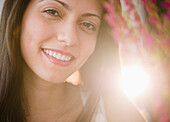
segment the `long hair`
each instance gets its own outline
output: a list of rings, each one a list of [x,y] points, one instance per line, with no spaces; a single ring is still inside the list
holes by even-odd
[[[98,35],[98,38],[95,51],[94,52],[82,68],[80,69],[81,79],[84,83],[84,85],[91,93],[88,98],[86,104],[79,117],[77,122],[89,122],[94,119],[97,114],[97,110],[99,103],[100,98],[106,93],[113,91],[114,87],[116,89],[119,77],[120,69],[120,64],[118,52],[118,46],[113,40],[111,30],[109,26],[103,18]]]
[[[0,121],[3,122],[20,122],[18,121],[24,122],[25,120],[24,111],[22,107],[21,95],[21,91],[22,81],[21,83],[22,75],[22,60],[20,52],[20,43],[19,45],[20,39],[20,29],[23,15],[27,7],[30,0],[6,0],[4,3],[4,7],[3,7],[0,25]]]
[[[23,98],[22,94],[22,89],[23,85],[22,80],[22,66],[23,60],[21,55],[20,46],[20,36],[22,19],[25,11],[30,1],[31,0],[6,0],[3,8],[0,25],[0,122],[26,122],[26,115],[25,110],[22,99]],[[86,104],[76,121],[79,122],[89,122],[92,118],[96,111],[96,110],[103,86],[103,84],[107,84],[108,80],[97,76],[103,76],[105,75],[103,71],[106,70],[102,67],[108,68],[112,68],[112,63],[118,59],[118,55],[115,59],[113,58],[111,59],[107,57],[115,57],[111,56],[114,51],[117,56],[117,47],[113,48],[112,45],[114,45],[112,41],[108,40],[112,40],[108,34],[102,36],[105,32],[107,27],[108,27],[106,23],[102,23],[99,33],[97,45],[96,49],[94,53],[86,64],[85,64],[81,70],[82,79],[88,84],[92,84],[92,91],[88,99]],[[120,66],[118,65],[114,65],[115,67]],[[107,53],[111,51],[112,53]],[[96,63],[96,59],[97,61],[99,63]]]

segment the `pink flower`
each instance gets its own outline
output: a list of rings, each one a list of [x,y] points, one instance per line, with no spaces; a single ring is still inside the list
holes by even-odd
[[[127,7],[128,5],[129,9],[133,9],[134,7],[133,3],[132,3],[128,0],[124,0],[124,1]]]
[[[170,22],[170,12],[167,12],[165,15],[165,16]]]
[[[170,9],[170,2],[166,1],[167,2],[163,2],[163,6],[168,9],[169,7]]]
[[[104,4],[104,9],[109,12],[112,12],[113,11],[113,7],[108,4]]]
[[[152,0],[152,4],[153,2],[155,5],[156,1],[157,0]]]
[[[149,22],[153,25],[157,25],[155,24],[159,21],[157,19],[153,17],[149,17]]]

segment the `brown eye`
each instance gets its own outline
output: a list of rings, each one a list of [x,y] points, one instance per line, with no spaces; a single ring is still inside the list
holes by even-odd
[[[60,14],[57,10],[51,9],[46,9],[48,10],[44,10],[43,12],[56,17],[61,17]]]
[[[84,22],[80,24],[89,30],[92,31],[96,31],[96,29],[95,25],[92,24],[88,22]]]

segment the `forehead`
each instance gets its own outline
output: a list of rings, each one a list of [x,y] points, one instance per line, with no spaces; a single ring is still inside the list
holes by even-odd
[[[97,10],[101,9],[101,5],[99,0],[61,0],[64,2],[68,3],[70,6],[79,7],[83,9],[84,8],[88,10],[89,9],[99,9]]]
[[[100,14],[102,13],[102,6],[100,0],[37,0],[40,2],[46,1],[48,2],[52,1],[53,2],[63,3],[66,4],[70,11],[71,10],[86,11],[96,12]]]

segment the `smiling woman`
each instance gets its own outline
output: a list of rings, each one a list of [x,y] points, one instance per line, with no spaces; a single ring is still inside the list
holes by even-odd
[[[101,4],[98,0],[31,0],[17,0],[13,1],[9,0],[5,0],[1,18],[0,29],[0,90],[0,122],[27,122],[54,122],[58,121],[71,122],[85,122],[94,121],[99,122],[112,121],[121,122],[125,120],[130,122],[135,121],[142,122],[143,120],[139,113],[127,99],[120,94],[115,96],[122,96],[120,97],[114,97],[119,99],[126,103],[126,107],[133,108],[125,110],[132,110],[132,113],[127,115],[137,115],[133,118],[124,117],[122,120],[120,116],[122,114],[116,106],[118,105],[115,101],[113,105],[108,102],[113,97],[107,97],[113,87],[108,87],[116,79],[116,75],[119,70],[117,51],[117,48],[111,40],[112,40],[106,28],[108,27],[103,19],[103,12]],[[73,85],[72,81],[67,84],[66,79],[76,71],[80,71],[81,80],[84,84]],[[111,115],[110,112],[109,107],[118,112],[118,113]]]
[[[75,71],[80,68],[92,53],[95,47],[97,36],[98,28],[99,30],[100,21],[97,16],[101,16],[101,8],[97,8],[96,5],[97,4],[94,0],[89,3],[87,0],[79,2],[84,5],[85,3],[86,7],[77,6],[77,4],[73,2],[69,2],[65,3],[57,1],[50,0],[42,1],[34,0],[36,1],[31,1],[29,5],[24,14],[22,23],[21,32],[21,49],[22,55],[28,67],[38,76],[44,80],[49,81],[55,83],[62,83],[70,75]]]

